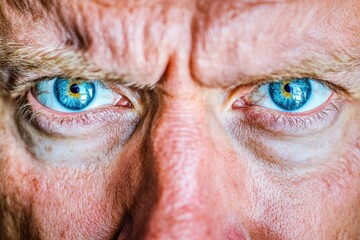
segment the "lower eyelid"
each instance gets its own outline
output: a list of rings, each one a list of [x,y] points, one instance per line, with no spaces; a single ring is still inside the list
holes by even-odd
[[[338,118],[343,106],[343,102],[340,98],[331,97],[322,107],[315,110],[310,113],[298,114],[291,114],[280,112],[273,110],[265,109],[262,107],[255,106],[233,109],[237,117],[244,125],[269,132],[285,135],[292,135],[300,136],[314,134],[319,131],[330,125]]]
[[[39,130],[44,134],[70,137],[73,136],[77,137],[80,135],[89,133],[89,131],[94,131],[110,125],[117,125],[120,127],[126,125],[132,125],[139,121],[139,114],[134,109],[125,107],[113,106],[104,107],[84,112],[74,113],[61,113],[47,108],[36,100],[31,91],[28,92],[27,99],[27,103],[23,104],[20,110],[21,117],[25,118],[28,122]]]

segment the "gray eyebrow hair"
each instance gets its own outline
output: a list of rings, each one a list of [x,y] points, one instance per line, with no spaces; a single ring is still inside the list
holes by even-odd
[[[104,70],[94,64],[86,58],[86,52],[72,50],[71,48],[67,49],[61,49],[45,47],[25,46],[14,43],[7,43],[0,39],[0,72],[9,68],[14,77],[4,84],[4,79],[0,79],[0,85],[9,86],[15,88],[14,92],[19,93],[30,89],[36,81],[56,77],[64,77],[77,79],[100,80],[106,82],[114,82],[126,86],[141,89],[153,89],[155,85],[148,85],[131,81],[126,74],[119,74]],[[342,74],[348,72],[360,71],[360,55],[354,51],[342,51],[334,53],[320,53],[304,59],[301,59],[278,66],[274,66],[274,70],[253,75],[251,74],[244,74],[239,76],[240,81],[244,84],[235,83],[224,87],[220,82],[218,87],[231,88],[241,85],[255,84],[260,84],[266,81],[279,80],[297,77],[308,77],[331,82],[332,83],[338,85],[345,91],[351,93],[353,88],[358,88],[358,84],[349,82],[343,79],[323,79],[323,76],[331,74]]]
[[[63,49],[50,48],[48,47],[24,46],[14,43],[8,43],[2,40],[0,35],[0,74],[2,69],[10,69],[15,76],[14,80],[10,84],[16,86],[29,86],[34,79],[38,76],[52,77],[59,76],[84,79],[97,79],[107,81],[114,81],[126,86],[148,89],[154,87],[154,85],[145,85],[141,83],[132,82],[125,74],[122,75],[107,71],[96,66],[87,58],[87,48],[91,42],[91,37],[86,27],[82,25],[81,19],[74,19],[70,12],[59,0],[4,0],[12,8],[18,10],[17,14],[31,14],[34,18],[38,15],[47,14],[52,15],[60,22],[60,28],[66,32],[66,38],[62,44]],[[216,87],[229,88],[247,84],[257,84],[265,81],[296,77],[312,77],[320,79],[325,75],[338,74],[353,71],[360,72],[360,52],[356,49],[342,49],[340,51],[329,53],[316,53],[312,56],[300,57],[294,61],[290,61],[282,65],[275,63],[271,71],[251,74],[249,73],[240,74],[232,83],[223,82],[221,78],[214,80]],[[359,83],[347,81],[340,79],[332,79],[328,82],[333,82],[339,85],[344,89],[358,88]],[[265,4],[283,2],[290,2],[293,0],[244,0],[243,2],[247,4]],[[85,0],[97,4],[102,4],[101,1],[93,0]],[[202,81],[193,75],[194,80],[201,85]],[[2,6],[0,3],[0,17],[1,15]],[[22,76],[16,78],[17,74]],[[330,79],[324,79],[326,82]]]
[[[260,85],[269,82],[287,80],[297,78],[311,78],[320,82],[326,85],[334,91],[340,91],[354,96],[355,95],[360,97],[360,82],[359,78],[360,68],[360,53],[355,47],[354,49],[325,51],[320,52],[310,51],[304,56],[299,56],[294,59],[290,59],[285,62],[274,62],[265,69],[256,73],[246,72],[245,68],[243,72],[238,73],[237,79],[231,79],[228,81],[223,82],[213,78],[214,84],[209,84],[210,87],[215,85],[223,88],[234,89],[240,86]],[[193,76],[194,80],[201,83],[201,79],[197,78],[197,76]]]
[[[22,46],[18,44],[3,43],[0,39],[0,72],[9,69],[13,76],[8,79],[0,79],[0,85],[7,86],[8,90],[18,92],[26,91],[33,86],[34,82],[48,78],[57,77],[65,77],[77,79],[100,80],[107,82],[114,82],[126,86],[138,88],[150,88],[153,86],[148,86],[131,82],[125,74],[121,75],[116,73],[110,72],[98,67],[85,57],[86,53],[82,53],[67,49],[59,49],[44,47]]]

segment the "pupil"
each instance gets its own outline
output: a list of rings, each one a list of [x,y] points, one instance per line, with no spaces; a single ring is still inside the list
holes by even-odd
[[[80,91],[80,89],[77,84],[74,84],[70,86],[70,91],[75,94],[79,93]]]
[[[291,93],[291,86],[290,88],[289,84],[287,84],[284,86],[284,90],[289,93]]]

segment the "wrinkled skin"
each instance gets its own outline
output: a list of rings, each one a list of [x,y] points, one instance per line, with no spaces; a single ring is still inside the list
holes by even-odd
[[[18,109],[22,103],[8,93],[12,71],[18,71],[18,79],[26,75],[13,65],[18,64],[5,60],[1,62],[0,121],[0,239],[170,239],[360,239],[360,80],[359,76],[360,36],[360,4],[357,0],[291,1],[167,1],[57,0],[50,9],[31,2],[38,10],[32,12],[26,7],[1,1],[1,44],[12,43],[33,47],[78,51],[90,62],[99,69],[123,76],[136,86],[153,86],[152,89],[125,88],[120,92],[132,102],[132,108],[112,107],[97,110],[95,114],[103,116],[86,125],[75,122],[69,125],[50,121],[50,126],[39,126],[18,114]],[[322,119],[302,126],[271,121],[265,117],[271,110],[260,107],[232,107],[234,103],[260,81],[266,81],[274,71],[280,76],[289,64],[292,78],[315,74],[317,78],[334,84],[337,109]],[[69,41],[73,36],[63,29],[66,24],[74,26],[86,37]],[[35,108],[42,108],[43,117],[55,118],[56,114],[43,107],[30,97],[27,101]],[[33,79],[42,78],[35,68],[27,73]],[[329,70],[334,58],[343,63]],[[82,64],[75,62],[63,62],[79,69]],[[59,21],[60,12],[68,15]],[[61,71],[54,73],[49,69],[49,74],[62,75]]]

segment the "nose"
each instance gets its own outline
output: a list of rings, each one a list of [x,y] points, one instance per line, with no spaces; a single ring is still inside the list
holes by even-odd
[[[224,138],[221,138],[221,129],[209,112],[204,100],[197,96],[180,97],[165,95],[161,99],[159,108],[152,124],[147,155],[144,160],[148,162],[153,166],[151,172],[156,181],[151,181],[142,194],[140,202],[141,209],[136,209],[142,214],[134,214],[133,233],[136,239],[145,239],[149,240],[164,239],[245,239],[245,235],[240,225],[235,227],[228,224],[229,210],[228,198],[229,190],[224,182],[228,181],[225,160],[225,155],[229,156],[228,150],[224,145]]]
[[[218,156],[209,130],[209,124],[206,117],[205,108],[200,101],[196,102],[192,99],[176,99],[172,97],[164,97],[152,127],[151,136],[151,160],[154,166],[157,181],[156,193],[151,207],[149,216],[143,224],[144,228],[136,232],[144,231],[143,239],[218,239],[221,229],[221,217],[222,208],[221,198],[217,194],[214,172]]]

